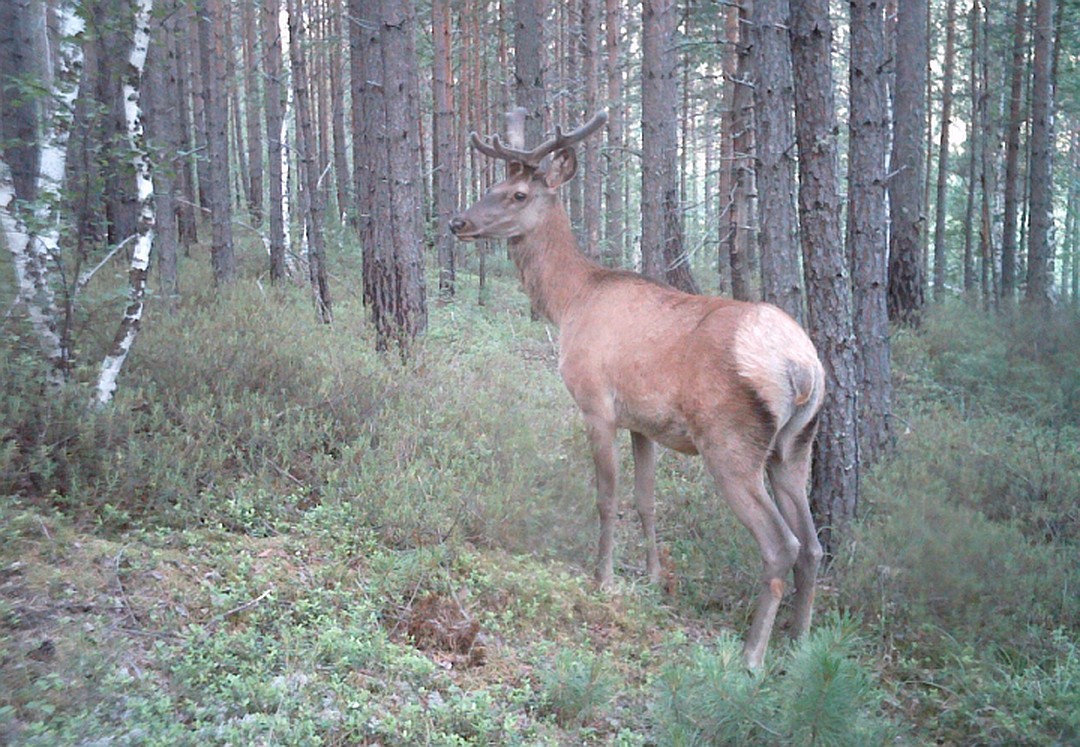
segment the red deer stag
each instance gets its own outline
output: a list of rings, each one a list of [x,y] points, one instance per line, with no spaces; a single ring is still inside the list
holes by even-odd
[[[748,667],[761,667],[789,572],[794,570],[794,635],[806,633],[811,621],[816,577],[822,552],[808,504],[807,489],[812,445],[823,395],[824,373],[811,340],[794,320],[772,305],[687,294],[632,272],[602,267],[581,254],[557,190],[577,172],[574,145],[599,129],[607,121],[604,112],[568,135],[556,128],[554,137],[530,150],[523,149],[523,109],[511,114],[510,147],[496,136],[483,140],[472,132],[472,146],[487,156],[507,162],[507,177],[449,224],[458,239],[506,239],[526,292],[535,308],[559,327],[559,370],[567,388],[583,414],[595,464],[600,524],[597,579],[604,588],[613,582],[613,546],[616,515],[616,430],[630,430],[635,470],[635,500],[645,536],[647,575],[655,583],[661,574],[656,540],[654,499],[656,442],[682,453],[702,455],[725,500],[757,541],[763,563],[762,585],[743,652]],[[772,497],[764,486],[766,472],[772,487]]]

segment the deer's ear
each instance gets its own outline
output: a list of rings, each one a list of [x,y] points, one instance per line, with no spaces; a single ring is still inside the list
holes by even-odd
[[[545,182],[549,188],[556,188],[567,182],[575,175],[577,168],[576,156],[573,148],[562,148],[554,154],[544,176]]]

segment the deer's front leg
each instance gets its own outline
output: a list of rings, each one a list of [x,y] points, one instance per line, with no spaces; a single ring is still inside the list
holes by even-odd
[[[634,490],[636,506],[642,526],[646,549],[646,573],[651,584],[658,584],[660,577],[660,567],[655,525],[655,491],[656,443],[643,434],[632,431],[631,435],[635,473],[635,483]]]
[[[587,430],[592,450],[596,475],[597,503],[600,525],[600,533],[596,573],[596,579],[601,588],[609,588],[613,583],[613,567],[614,535],[618,509],[616,493],[617,477],[617,463],[615,443],[615,427],[611,423],[597,419],[588,419]]]

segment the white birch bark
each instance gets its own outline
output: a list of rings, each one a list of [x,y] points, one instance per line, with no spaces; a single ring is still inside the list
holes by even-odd
[[[297,272],[296,264],[291,245],[291,228],[289,179],[290,175],[289,144],[287,132],[289,118],[293,103],[293,90],[291,84],[285,83],[286,95],[281,120],[281,128],[279,133],[282,189],[282,203],[281,208],[284,231],[284,257],[287,274],[291,277]],[[280,10],[278,20],[281,40],[282,78],[287,78],[291,70],[289,19],[287,6],[283,4]]]
[[[129,67],[123,86],[126,122],[136,175],[138,197],[141,207],[139,232],[135,242],[129,273],[129,303],[108,354],[102,361],[96,389],[95,399],[99,406],[107,404],[113,398],[120,372],[139,331],[144,306],[146,281],[154,232],[155,216],[153,198],[153,183],[150,164],[146,154],[140,99],[141,82],[149,43],[152,0],[138,0],[135,17],[134,41],[129,58]]]
[[[71,3],[62,3],[56,9],[61,37],[57,69],[50,75],[56,108],[47,118],[40,146],[36,193],[29,220],[16,204],[16,195],[10,169],[0,160],[0,223],[15,269],[18,299],[24,306],[43,353],[53,368],[52,380],[56,383],[62,382],[67,358],[62,339],[57,331],[59,316],[49,275],[49,262],[59,254],[59,219],[55,210],[65,171],[70,115],[77,92],[83,59],[81,46],[74,39],[84,30],[84,23]]]

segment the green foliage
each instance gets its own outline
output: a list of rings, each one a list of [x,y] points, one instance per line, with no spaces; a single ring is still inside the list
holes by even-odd
[[[619,679],[610,661],[589,651],[563,649],[556,654],[550,669],[544,670],[541,675],[543,699],[546,707],[564,728],[585,725],[615,698]]]
[[[887,744],[895,737],[895,727],[878,711],[882,693],[858,658],[859,645],[852,634],[850,621],[840,621],[818,628],[808,639],[792,648],[768,673],[760,675],[748,672],[742,663],[740,642],[730,637],[720,637],[713,648],[697,648],[688,659],[668,666],[659,679],[656,717],[661,743],[681,747],[703,747],[707,745],[773,745],[826,746]]]
[[[697,459],[665,454],[658,473],[659,527],[675,597],[639,586],[640,532],[624,478],[617,592],[601,595],[586,580],[596,541],[590,458],[579,416],[559,381],[548,328],[525,321],[526,306],[509,282],[495,276],[486,308],[463,301],[436,308],[408,363],[376,356],[361,314],[343,293],[335,327],[317,326],[302,290],[244,287],[191,298],[176,318],[150,317],[112,407],[90,411],[85,386],[45,395],[26,345],[13,335],[0,362],[0,740],[22,744],[257,744],[878,744],[903,742],[894,724],[904,724],[914,743],[1066,744],[1077,739],[1077,545],[1080,540],[1079,324],[981,315],[957,307],[930,311],[922,330],[895,335],[898,449],[864,478],[863,519],[823,580],[818,611],[826,623],[793,647],[774,640],[765,674],[743,670],[738,639],[715,630],[745,631],[759,566],[754,544],[726,507]]]
[[[953,306],[931,310],[921,331],[899,335],[894,348],[900,381],[899,440],[895,454],[865,479],[862,499],[865,520],[856,527],[849,550],[832,567],[843,606],[860,612],[868,626],[877,627],[880,645],[897,681],[915,683],[897,694],[942,743],[1066,744],[1075,737],[1071,690],[1075,690],[1075,648],[1066,642],[1080,629],[1080,602],[1072,591],[1080,582],[1080,569],[1074,561],[1080,546],[1080,435],[1076,395],[1080,373],[1080,324],[1066,313],[1044,324],[1015,311],[1012,316],[988,315]]]

